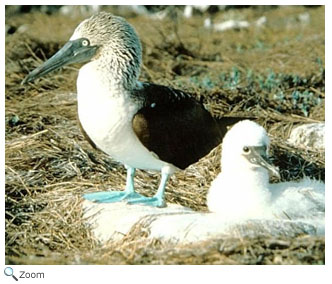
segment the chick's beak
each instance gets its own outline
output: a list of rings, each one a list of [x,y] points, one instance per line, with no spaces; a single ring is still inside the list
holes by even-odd
[[[269,160],[266,152],[266,148],[258,146],[254,147],[253,146],[251,147],[247,147],[251,150],[250,151],[245,157],[247,158],[250,163],[266,168],[270,173],[279,179],[280,179],[280,176],[279,169],[272,164]]]

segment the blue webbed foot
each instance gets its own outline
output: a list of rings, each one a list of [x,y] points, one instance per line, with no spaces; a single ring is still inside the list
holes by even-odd
[[[162,177],[160,185],[157,192],[155,196],[151,197],[146,197],[135,192],[134,185],[134,180],[135,168],[130,167],[126,166],[127,170],[127,174],[126,189],[123,191],[110,191],[90,193],[84,194],[84,198],[88,200],[100,203],[110,203],[123,201],[127,201],[128,204],[134,204],[145,205],[155,207],[165,207],[166,205],[164,198],[164,193],[169,174],[170,173],[162,173]]]
[[[111,191],[97,192],[84,194],[84,198],[91,201],[101,203],[110,203],[123,201],[127,200],[129,201],[134,199],[143,198],[145,197],[135,192],[134,183],[135,168],[130,167],[126,165],[127,171],[126,189],[123,191]]]
[[[156,207],[166,207],[166,203],[164,200],[164,193],[166,185],[169,175],[168,173],[163,173],[162,171],[162,177],[157,193],[152,197],[147,197],[143,196],[136,199],[134,199],[128,200],[128,204],[135,204],[146,205]]]

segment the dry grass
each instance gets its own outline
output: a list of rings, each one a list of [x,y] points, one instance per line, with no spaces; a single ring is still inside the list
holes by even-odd
[[[156,240],[148,241],[133,231],[124,240],[101,245],[94,239],[82,218],[81,197],[84,192],[110,189],[122,189],[125,185],[125,168],[102,153],[94,151],[81,136],[76,121],[75,68],[68,67],[27,86],[21,86],[20,82],[27,73],[55,52],[66,41],[81,18],[66,18],[57,14],[49,16],[36,13],[6,17],[6,23],[17,29],[24,24],[30,28],[24,33],[17,32],[6,36],[6,259],[7,264],[204,264],[325,264],[325,237],[301,236],[294,239],[275,239],[271,237],[259,239],[220,239],[192,245],[176,246]],[[179,23],[168,20],[154,22],[142,17],[132,17],[128,20],[135,26],[142,39],[144,50],[144,65],[141,76],[142,80],[152,81],[188,90],[200,97],[215,116],[224,114],[257,116],[260,123],[267,128],[272,138],[272,148],[276,165],[280,167],[283,180],[297,179],[304,175],[325,180],[325,153],[294,148],[285,142],[291,128],[297,124],[315,121],[324,121],[325,82],[324,75],[315,62],[320,58],[324,68],[324,8],[286,7],[264,11],[269,21],[267,26],[259,30],[255,28],[221,33],[206,32],[201,26],[204,18],[198,15],[189,20],[178,19]],[[201,211],[206,211],[205,197],[210,184],[220,170],[220,146],[199,162],[176,174],[167,185],[166,202],[176,203]],[[244,79],[234,88],[223,88],[217,84],[207,88],[201,83],[206,76],[212,78],[223,71],[229,74],[234,66],[244,74],[250,71],[265,77],[270,71],[291,76],[298,76],[308,83],[295,86],[288,77],[278,89],[259,89],[256,80],[251,88]],[[316,105],[311,105],[308,117],[292,106],[291,100],[286,96],[283,102],[274,101],[272,94],[281,90],[287,95],[296,90],[311,90],[322,102]],[[135,180],[138,191],[147,195],[155,194],[160,174],[138,171]],[[261,9],[245,9],[216,14],[216,20],[226,19],[231,16],[253,20],[259,17]],[[307,11],[311,17],[311,23],[305,26],[296,21],[297,15]]]

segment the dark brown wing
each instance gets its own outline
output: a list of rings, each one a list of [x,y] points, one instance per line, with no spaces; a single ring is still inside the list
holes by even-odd
[[[203,105],[187,94],[177,90],[162,86],[150,84],[145,84],[143,89],[136,91],[136,96],[143,97],[142,91],[145,98],[144,105],[133,118],[133,129],[139,139],[146,148],[157,154],[160,159],[176,166],[181,169],[184,169],[209,153],[215,147],[220,144],[227,130],[228,120],[223,124],[221,119],[217,122],[205,108]]]

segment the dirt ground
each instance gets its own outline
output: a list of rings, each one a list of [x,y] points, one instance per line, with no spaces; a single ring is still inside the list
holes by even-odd
[[[130,233],[123,241],[100,245],[84,224],[81,205],[83,193],[99,190],[114,189],[123,189],[125,185],[125,170],[123,166],[105,155],[91,148],[80,133],[76,119],[76,79],[79,66],[66,67],[28,85],[20,85],[26,74],[51,56],[68,40],[77,24],[88,15],[79,12],[66,16],[56,12],[48,14],[36,11],[28,13],[10,13],[6,9],[6,96],[5,100],[6,138],[5,150],[6,194],[6,264],[325,264],[325,237],[302,235],[291,239],[268,236],[260,238],[225,238],[185,246],[163,243],[158,240],[150,241]],[[175,87],[192,93],[206,105],[213,115],[254,115],[268,131],[271,137],[274,162],[280,168],[282,180],[300,179],[304,175],[325,181],[325,152],[307,150],[290,146],[285,141],[294,126],[309,122],[325,121],[325,7],[313,7],[295,6],[231,9],[210,14],[201,12],[188,19],[182,18],[180,9],[170,8],[170,15],[162,20],[153,19],[114,7],[102,8],[125,17],[136,29],[143,44],[143,64],[141,80]],[[199,211],[206,211],[206,196],[210,183],[220,171],[220,145],[207,156],[185,170],[174,175],[168,184],[166,192],[166,202],[180,204]],[[247,28],[219,32],[203,27],[204,21],[209,15],[214,23],[232,19],[254,22],[265,15],[267,22],[259,27],[254,24]],[[149,196],[154,194],[159,182],[160,174],[138,170],[135,180],[138,191]]]

